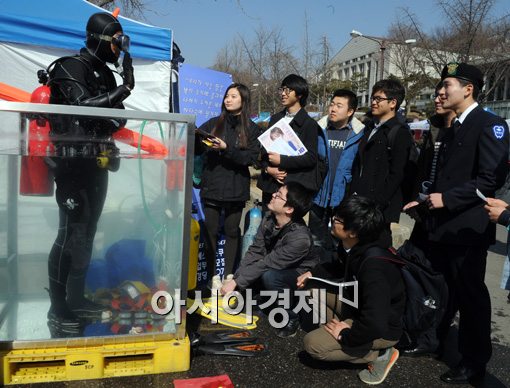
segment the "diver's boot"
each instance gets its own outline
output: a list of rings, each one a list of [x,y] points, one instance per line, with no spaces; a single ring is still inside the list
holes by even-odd
[[[66,328],[75,329],[82,325],[81,321],[68,307],[66,301],[66,287],[62,284],[54,280],[49,280],[49,292],[51,305],[47,315],[48,320],[52,325],[61,327],[62,328]]]
[[[108,309],[104,306],[84,297],[85,289],[86,268],[85,270],[71,270],[68,278],[67,287],[67,305],[72,312],[81,318],[87,318],[100,317],[102,312]]]

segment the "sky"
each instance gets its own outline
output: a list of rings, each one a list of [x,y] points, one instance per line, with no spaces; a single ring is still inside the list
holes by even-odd
[[[174,40],[178,44],[187,63],[202,67],[213,66],[217,52],[235,37],[241,35],[248,41],[252,41],[254,31],[261,26],[271,29],[279,25],[287,43],[293,48],[295,56],[301,56],[304,37],[305,12],[309,20],[309,37],[311,44],[319,46],[323,36],[327,37],[331,50],[330,57],[334,56],[350,39],[349,33],[354,29],[371,36],[385,36],[390,26],[402,12],[401,7],[407,7],[416,15],[425,31],[431,30],[442,22],[440,11],[433,0],[266,0],[145,0],[146,8],[145,17],[147,23],[172,29],[174,33]],[[498,0],[493,13],[501,15],[510,13],[510,0]]]

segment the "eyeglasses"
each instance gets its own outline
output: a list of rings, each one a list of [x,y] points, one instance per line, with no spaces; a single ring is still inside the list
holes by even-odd
[[[287,201],[286,198],[282,197],[280,193],[278,192],[276,192],[272,194],[274,198],[280,199],[285,202]]]
[[[293,91],[293,89],[286,87],[280,87],[277,89],[279,94],[285,93],[283,94],[288,95]]]
[[[335,224],[342,224],[343,226],[344,222],[344,221],[337,217],[333,216],[332,219],[332,223]]]
[[[376,102],[378,104],[382,102],[383,101],[390,101],[394,99],[395,98],[386,98],[379,96],[371,96],[371,101]]]

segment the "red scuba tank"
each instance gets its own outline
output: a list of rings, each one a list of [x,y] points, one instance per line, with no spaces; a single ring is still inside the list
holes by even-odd
[[[30,120],[27,141],[27,155],[23,155],[21,160],[20,181],[20,194],[32,196],[52,196],[54,191],[53,177],[45,161],[45,156],[53,154],[53,146],[49,138],[50,126],[48,120],[42,117],[38,117]],[[31,95],[30,103],[49,103],[50,95],[50,90],[48,86],[42,85],[35,89]]]

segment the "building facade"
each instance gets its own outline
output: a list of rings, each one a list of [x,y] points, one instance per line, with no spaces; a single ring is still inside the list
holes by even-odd
[[[419,49],[409,47],[403,42],[396,42],[385,38],[366,36],[355,36],[329,61],[329,68],[331,72],[331,78],[346,81],[350,81],[357,86],[357,93],[360,107],[369,107],[371,90],[376,81],[391,75],[401,78],[405,78],[405,73],[410,74],[414,72],[426,72],[431,78],[439,78],[437,71],[423,60],[421,70],[416,64],[415,57],[420,55]],[[412,102],[412,106],[419,110],[423,110],[430,103],[434,89],[425,87]]]

